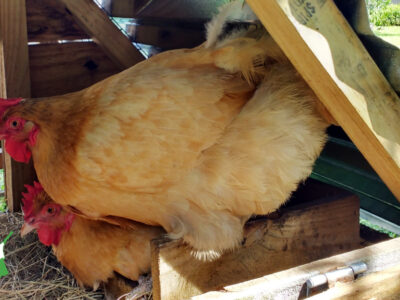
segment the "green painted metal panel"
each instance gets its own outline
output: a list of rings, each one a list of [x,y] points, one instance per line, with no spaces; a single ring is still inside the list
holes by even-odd
[[[388,220],[396,224],[400,225],[400,204],[354,145],[354,144],[347,140],[334,137],[330,137],[324,149],[315,164],[311,177],[320,181],[334,185],[348,190],[356,194],[360,197],[360,204],[362,208],[372,213]]]

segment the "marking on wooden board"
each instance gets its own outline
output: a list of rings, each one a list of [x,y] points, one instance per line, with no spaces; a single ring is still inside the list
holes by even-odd
[[[313,1],[299,0],[290,0],[289,3],[290,8],[293,15],[296,19],[299,22],[304,25],[308,25],[309,24],[311,20],[315,19],[315,17],[317,13],[317,7],[318,5],[318,9],[322,8],[327,0],[321,0],[317,1],[317,5],[314,4]]]

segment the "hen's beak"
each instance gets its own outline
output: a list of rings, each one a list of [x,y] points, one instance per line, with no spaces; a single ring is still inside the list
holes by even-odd
[[[27,223],[24,223],[21,229],[20,233],[21,237],[22,237],[26,235],[35,229],[34,226],[31,225]]]

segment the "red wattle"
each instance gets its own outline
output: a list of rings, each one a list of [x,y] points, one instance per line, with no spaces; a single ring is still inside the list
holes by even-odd
[[[42,225],[37,231],[39,237],[40,243],[41,241],[44,245],[49,246],[53,244],[57,246],[59,243],[61,238],[62,230],[60,229],[55,230],[48,227]]]
[[[5,142],[5,149],[10,156],[15,160],[19,162],[28,163],[31,157],[31,152],[28,148],[27,144],[24,142],[20,142],[16,141],[11,138],[7,138]]]

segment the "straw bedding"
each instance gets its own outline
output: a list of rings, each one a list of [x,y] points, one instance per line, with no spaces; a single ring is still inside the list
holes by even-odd
[[[9,274],[0,279],[0,299],[106,299],[102,290],[93,291],[88,289],[84,289],[79,287],[70,272],[59,263],[52,252],[51,247],[46,247],[38,241],[37,235],[32,233],[23,238],[20,237],[19,231],[23,223],[23,218],[21,213],[5,213],[0,215],[0,243],[12,230],[14,233],[4,246],[5,261]],[[141,299],[150,299],[151,295],[146,295]],[[133,299],[133,297],[124,297],[121,299]]]

